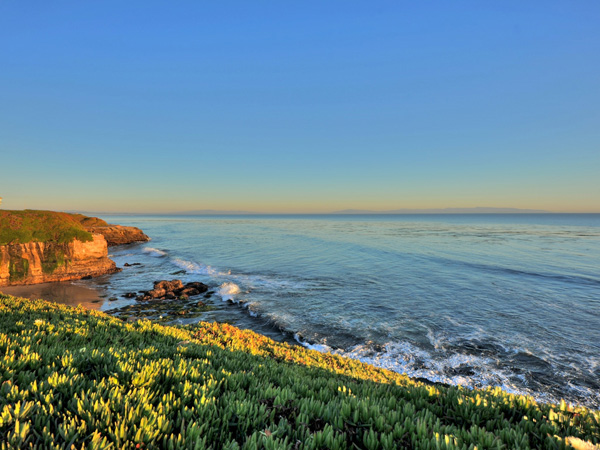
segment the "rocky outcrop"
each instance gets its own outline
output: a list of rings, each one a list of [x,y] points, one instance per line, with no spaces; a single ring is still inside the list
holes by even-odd
[[[107,241],[101,234],[93,234],[93,240],[86,242],[75,240],[67,243],[47,242],[31,242],[23,244],[12,244],[0,246],[0,286],[31,284],[72,280],[114,273],[119,271],[114,262],[108,258]]]
[[[144,291],[142,295],[136,297],[137,300],[163,300],[184,299],[204,293],[208,292],[208,286],[200,282],[190,282],[185,284],[185,286],[181,280],[174,280],[170,281],[164,280],[154,282],[154,289],[148,291]],[[127,298],[131,298],[136,294],[132,293],[128,293],[124,295]]]
[[[128,244],[136,242],[143,242],[151,240],[143,231],[136,227],[107,224],[104,226],[98,226],[86,227],[87,231],[95,234],[99,234],[103,235],[107,242],[108,246],[112,246]]]

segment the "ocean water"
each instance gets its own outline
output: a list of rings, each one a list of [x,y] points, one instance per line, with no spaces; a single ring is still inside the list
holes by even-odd
[[[141,227],[153,241],[109,250],[118,265],[140,262],[116,275],[88,281],[119,300],[103,303],[104,311],[136,303],[120,296],[126,292],[151,289],[153,280],[178,278],[207,283],[216,293],[205,301],[214,308],[197,318],[172,317],[174,324],[216,319],[254,330],[280,340],[296,341],[310,348],[338,353],[415,377],[470,387],[500,386],[510,392],[528,394],[541,401],[557,402],[561,397],[570,402],[600,409],[600,215],[544,215],[208,216],[103,216],[109,222]]]

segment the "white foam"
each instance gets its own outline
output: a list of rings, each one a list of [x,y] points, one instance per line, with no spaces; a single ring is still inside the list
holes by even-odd
[[[166,252],[155,248],[149,247],[144,247],[142,250],[142,251],[151,255],[151,256],[160,257],[166,256],[167,253]]]
[[[322,353],[332,353],[332,348],[328,346],[325,344],[312,344],[308,342],[304,341],[298,333],[297,333],[295,334],[294,335],[294,339],[303,346],[309,349],[318,351]]]
[[[491,359],[461,354],[450,354],[444,358],[435,357],[428,352],[408,342],[392,342],[385,344],[383,352],[376,352],[368,345],[358,345],[346,351],[332,348],[324,344],[312,344],[302,341],[299,336],[295,334],[295,339],[305,347],[325,353],[331,353],[355,359],[382,368],[405,374],[412,378],[422,378],[435,382],[463,386],[468,388],[494,386],[498,386],[510,393],[526,395],[534,395],[541,400],[539,393],[516,387],[510,381],[509,375],[489,366],[494,363]],[[456,369],[465,365],[473,368],[475,373],[471,375],[460,375],[450,376],[445,374],[448,369]],[[552,398],[544,398],[545,401],[556,401]]]
[[[173,258],[172,262],[178,267],[185,270],[187,273],[192,274],[208,275],[212,276],[219,275],[224,275],[217,270],[209,266],[191,261],[184,260],[179,258]]]
[[[219,288],[218,293],[221,297],[223,301],[231,300],[233,301],[235,295],[240,293],[240,289],[238,285],[232,282],[224,282]]]
[[[179,258],[172,258],[172,263],[178,267],[185,270],[189,274],[207,275],[213,277],[226,277],[250,289],[259,288],[257,289],[278,290],[282,289],[291,290],[303,290],[307,288],[306,283],[279,279],[258,275],[232,274],[230,270],[226,271],[222,271],[214,267],[193,261],[190,261]]]
[[[499,387],[506,392],[513,394],[530,396],[541,402],[548,403],[556,403],[561,399],[548,392],[542,392],[528,388],[522,384],[524,380],[524,375],[516,375],[510,371],[500,370],[495,363],[494,359],[458,353],[449,353],[445,356],[434,355],[408,342],[390,342],[384,345],[384,349],[380,352],[376,351],[369,345],[358,345],[346,351],[338,349],[334,349],[323,343],[312,344],[305,341],[299,334],[294,334],[295,340],[305,347],[319,352],[335,354],[347,357],[382,368],[405,374],[412,378],[422,378],[430,381],[473,388]],[[600,394],[589,388],[575,385],[570,382],[566,386],[580,397],[590,399],[593,405],[600,404]],[[462,367],[471,367],[474,373],[467,375],[447,375],[454,370]],[[515,379],[520,379],[519,385],[514,384]]]

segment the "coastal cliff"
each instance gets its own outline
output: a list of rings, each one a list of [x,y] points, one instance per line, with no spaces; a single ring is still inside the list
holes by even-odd
[[[101,219],[74,214],[45,211],[23,210],[25,211],[0,211],[0,286],[22,285],[72,280],[119,272],[114,262],[108,258],[108,246],[150,240],[139,228],[108,224]]]
[[[148,236],[143,233],[143,231],[136,227],[107,224],[106,225],[100,226],[86,227],[86,230],[91,233],[101,234],[106,240],[108,246],[122,245],[137,242],[144,242],[150,240]]]
[[[96,276],[118,272],[119,270],[114,262],[108,258],[107,243],[104,237],[99,234],[94,234],[91,241],[84,242],[76,240],[67,243],[47,242],[31,242],[23,244],[13,244],[0,246],[0,286],[27,284],[64,281]]]

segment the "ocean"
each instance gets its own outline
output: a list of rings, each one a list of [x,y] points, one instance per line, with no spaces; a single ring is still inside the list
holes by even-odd
[[[109,252],[118,265],[138,263],[115,275],[79,282],[99,288],[106,298],[100,309],[117,314],[137,301],[122,297],[127,292],[151,289],[155,280],[180,278],[184,281],[203,281],[215,293],[204,301],[210,310],[195,314],[172,314],[163,309],[138,312],[141,316],[182,324],[202,320],[227,322],[284,341],[295,342],[320,351],[333,352],[429,381],[473,387],[499,386],[510,392],[530,395],[543,402],[557,402],[560,398],[600,410],[600,214],[545,214],[491,215],[417,215],[101,216],[109,222],[139,227],[153,239],[146,243],[110,248]]]

